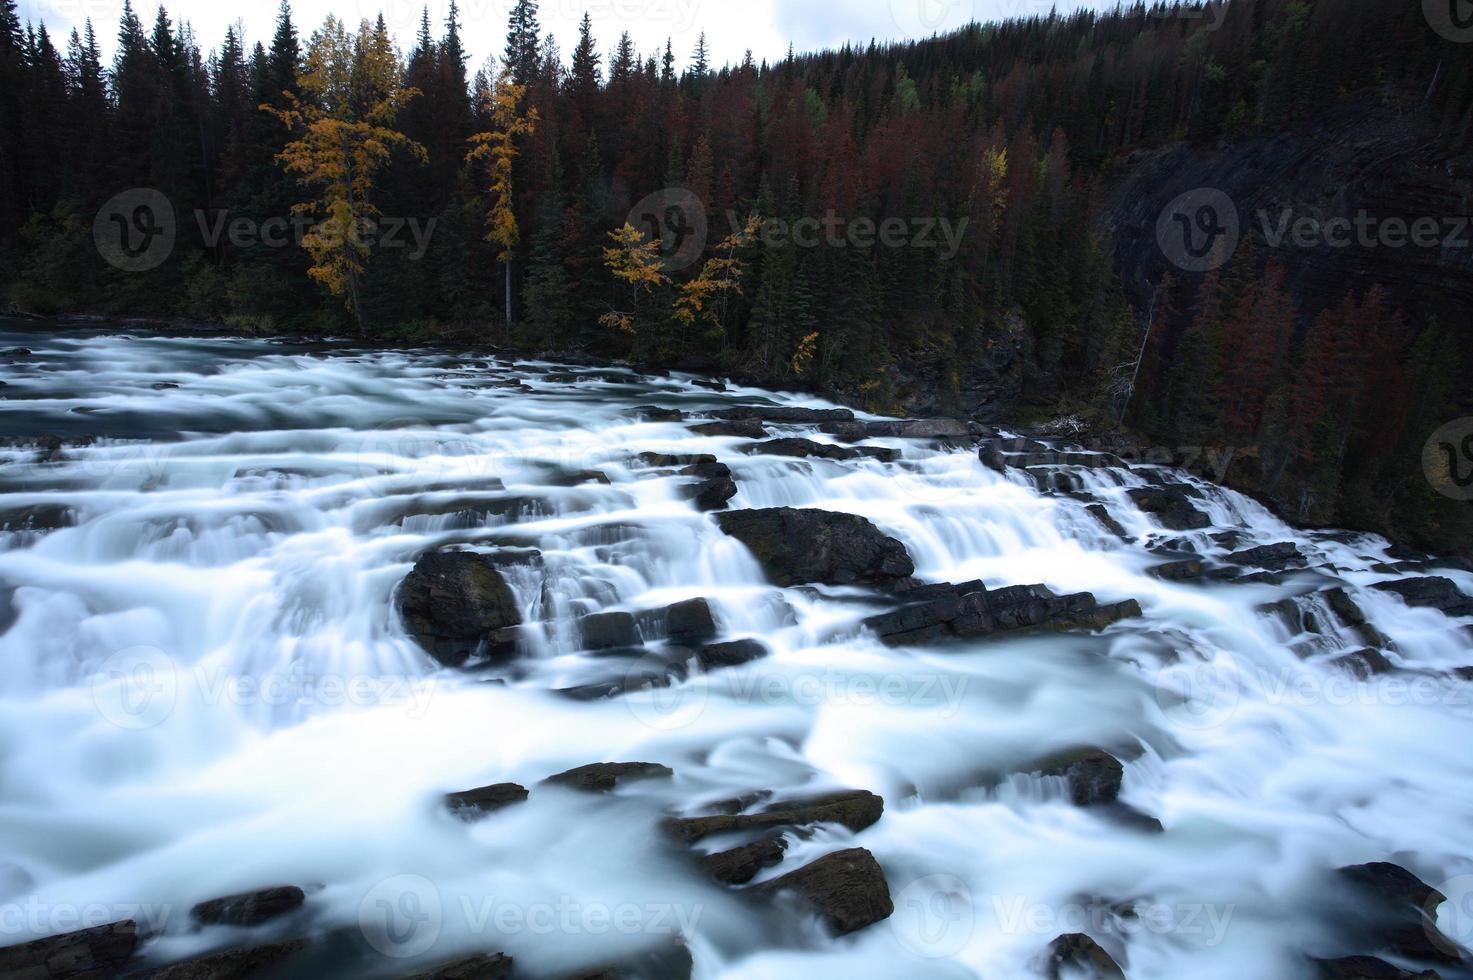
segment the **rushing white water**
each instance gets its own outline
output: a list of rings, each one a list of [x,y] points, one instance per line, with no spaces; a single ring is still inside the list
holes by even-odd
[[[1086,931],[1118,951],[1132,979],[1309,976],[1305,957],[1357,953],[1324,908],[1337,866],[1396,860],[1449,894],[1443,930],[1466,943],[1473,932],[1473,684],[1449,672],[1473,663],[1460,623],[1366,587],[1389,578],[1384,540],[1293,531],[1247,498],[1206,487],[1214,528],[1187,536],[1206,554],[1225,552],[1208,535],[1236,527],[1243,547],[1294,540],[1317,567],[1274,584],[1170,584],[1147,575],[1164,532],[1124,494],[1150,474],[1108,470],[1076,473],[1135,540],[1123,544],[1073,500],[985,469],[971,449],[878,439],[903,455],[894,464],[746,456],[743,439],[698,437],[682,422],[642,422],[633,407],[652,404],[697,413],[742,402],[793,401],[753,390],[715,393],[679,377],[559,381],[566,367],[433,352],[385,352],[262,341],[0,331],[0,347],[34,351],[0,367],[0,438],[61,437],[65,448],[0,450],[0,732],[0,937],[15,942],[124,917],[158,921],[160,960],[220,944],[183,914],[198,900],[289,882],[305,886],[318,930],[357,929],[380,905],[424,912],[425,927],[372,968],[388,976],[477,951],[507,951],[531,975],[554,975],[685,937],[699,978],[1032,977],[1054,936]],[[861,590],[772,588],[749,553],[681,495],[678,478],[638,465],[639,452],[715,453],[740,486],[732,507],[811,506],[863,515],[906,544],[926,582],[1032,583],[1142,604],[1146,615],[1104,632],[889,649],[858,625],[881,607]],[[883,865],[897,907],[891,919],[837,940],[807,922],[776,920],[707,878],[654,829],[664,815],[761,788],[784,794],[836,787],[868,788],[886,799],[884,819],[858,835],[830,827],[794,843],[776,875],[837,847],[865,846]],[[441,669],[403,633],[391,597],[419,553],[458,543],[538,548],[545,568],[508,573],[528,620],[550,623],[509,666],[463,673]],[[646,609],[693,597],[710,598],[726,637],[762,637],[772,656],[661,690],[584,703],[553,692],[621,674],[577,649],[570,617],[603,609]],[[1359,683],[1327,662],[1365,645],[1342,629],[1298,636],[1264,604],[1343,584],[1394,646],[1397,672]],[[990,789],[976,774],[1019,772],[1052,751],[1099,745],[1127,759],[1123,802],[1162,821],[1164,834],[1068,805],[1061,780],[1017,775]],[[676,773],[597,798],[535,784],[547,775],[597,760],[663,762]],[[441,794],[506,780],[534,788],[529,802],[468,825],[443,812]],[[72,513],[56,530],[28,529],[61,507]],[[1473,575],[1439,569],[1468,592]],[[800,426],[772,431],[828,440]]]

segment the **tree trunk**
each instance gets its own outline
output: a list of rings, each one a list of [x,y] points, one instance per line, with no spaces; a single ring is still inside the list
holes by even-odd
[[[512,316],[513,312],[512,307],[512,273],[510,260],[503,264],[505,265],[505,315],[508,332],[511,329],[513,322]]]

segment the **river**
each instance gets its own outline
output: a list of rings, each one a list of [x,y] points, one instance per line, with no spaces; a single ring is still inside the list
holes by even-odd
[[[683,940],[701,978],[1038,977],[1041,952],[1060,934],[1091,933],[1137,978],[1310,977],[1304,957],[1355,953],[1328,898],[1336,867],[1395,860],[1449,895],[1438,923],[1466,944],[1473,926],[1473,687],[1452,671],[1473,664],[1465,622],[1369,587],[1395,577],[1384,539],[1292,529],[1251,499],[1198,482],[1210,529],[1164,532],[1126,493],[1159,477],[1147,468],[1078,469],[1073,475],[1127,532],[1122,542],[1073,495],[1041,493],[1025,472],[988,470],[972,446],[877,437],[898,459],[829,460],[748,455],[743,437],[695,435],[686,421],[651,421],[634,410],[650,404],[696,416],[738,405],[832,407],[811,398],[473,354],[106,331],[50,332],[1,324],[0,377],[0,653],[0,934],[13,943],[125,917],[156,923],[155,963],[223,943],[181,912],[202,900],[290,882],[307,890],[307,923],[317,935],[347,935],[386,908],[415,928],[363,933],[381,956],[341,966],[342,975],[402,975],[459,956],[504,950],[531,976],[554,976]],[[1033,584],[1141,604],[1144,614],[1101,631],[887,646],[860,623],[885,605],[862,587],[773,587],[752,554],[682,493],[686,478],[639,463],[639,453],[715,454],[739,486],[731,508],[801,507],[861,515],[905,545],[925,583]],[[850,787],[883,796],[884,817],[858,834],[831,823],[792,836],[778,875],[838,848],[865,847],[882,866],[896,909],[888,919],[837,939],[803,915],[775,915],[706,877],[656,829],[663,817],[761,789],[782,797]],[[438,666],[405,632],[392,597],[421,553],[456,545],[539,550],[542,564],[507,574],[528,623],[519,657],[461,671]],[[580,650],[574,616],[609,609],[644,610],[707,598],[724,638],[761,638],[770,656],[665,687],[592,701],[557,693],[608,679],[613,661]],[[1184,538],[1205,555],[1293,541],[1311,568],[1249,583],[1165,581],[1148,573],[1168,538]],[[1161,826],[1071,805],[1064,779],[1025,775],[1030,761],[1079,746],[1102,746],[1125,762],[1120,802]],[[1313,633],[1265,606],[1342,586],[1388,642],[1394,671],[1358,680],[1330,662],[1367,644],[1325,613]],[[537,784],[550,774],[605,760],[662,763],[675,773],[595,796]],[[532,789],[529,801],[470,824],[445,812],[443,794],[510,780]],[[810,426],[771,425],[769,433],[833,441]],[[1473,594],[1473,575],[1455,568],[1435,571]],[[1211,535],[1237,530],[1231,549]]]

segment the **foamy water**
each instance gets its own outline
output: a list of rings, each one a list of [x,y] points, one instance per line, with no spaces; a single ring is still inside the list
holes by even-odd
[[[1243,496],[1204,486],[1214,528],[1186,535],[1205,553],[1225,552],[1208,535],[1236,527],[1243,547],[1294,540],[1315,568],[1274,585],[1170,584],[1147,575],[1163,532],[1124,492],[1158,475],[1112,470],[1077,474],[1134,540],[1122,544],[1071,498],[1041,495],[1024,475],[992,473],[970,448],[876,439],[902,455],[894,464],[747,456],[742,439],[698,437],[683,423],[641,421],[636,405],[704,412],[752,402],[823,405],[741,388],[718,394],[678,376],[563,380],[580,369],[488,357],[242,340],[0,332],[0,350],[25,345],[33,355],[0,367],[0,437],[60,436],[62,450],[1,449],[0,516],[14,528],[66,509],[59,529],[0,531],[0,743],[0,933],[14,943],[90,924],[73,917],[157,919],[160,959],[218,946],[219,932],[192,930],[186,910],[203,899],[289,882],[307,888],[314,929],[358,931],[382,909],[416,913],[369,970],[393,976],[469,953],[505,951],[532,975],[553,975],[684,938],[700,978],[1032,977],[1054,936],[1086,931],[1117,951],[1131,978],[1308,976],[1305,957],[1351,954],[1323,900],[1339,865],[1396,860],[1451,896],[1441,923],[1454,938],[1473,939],[1473,685],[1448,673],[1473,661],[1461,623],[1366,587],[1385,580],[1386,542],[1372,537],[1298,533]],[[883,606],[860,589],[775,589],[749,553],[685,498],[680,479],[636,462],[642,451],[716,454],[741,488],[731,507],[813,507],[862,515],[905,543],[926,582],[1038,583],[1111,601],[1138,598],[1146,614],[1095,636],[1022,637],[892,650],[859,625]],[[772,915],[705,877],[655,829],[663,816],[761,788],[783,795],[840,787],[872,789],[887,801],[884,819],[859,835],[831,827],[794,842],[773,877],[831,850],[861,845],[883,865],[897,909],[891,919],[837,940],[810,922]],[[538,549],[543,564],[507,573],[532,630],[515,662],[468,673],[441,669],[404,634],[391,598],[419,553],[448,545]],[[610,678],[611,661],[579,652],[571,620],[586,611],[650,609],[695,596],[710,599],[725,638],[761,637],[772,656],[667,688],[585,703],[554,692]],[[1358,683],[1327,662],[1365,645],[1343,628],[1297,636],[1263,605],[1342,584],[1395,646],[1396,674]],[[1007,775],[1061,749],[1102,746],[1127,761],[1122,801],[1162,822],[1164,833],[1068,805],[1062,781]],[[595,761],[663,762],[676,772],[599,798],[535,784],[550,774]],[[530,801],[469,825],[443,812],[441,794],[508,780],[533,788]],[[770,426],[772,433],[829,440],[809,427]],[[1134,905],[1134,920],[1102,912],[1106,904]],[[1468,592],[1473,576],[1439,569]]]

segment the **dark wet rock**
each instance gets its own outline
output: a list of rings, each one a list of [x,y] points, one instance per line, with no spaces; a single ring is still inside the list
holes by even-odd
[[[432,657],[447,666],[461,666],[482,646],[488,634],[521,624],[522,618],[515,597],[493,560],[484,555],[468,552],[438,552],[422,556],[399,588],[396,601],[406,629]]]
[[[895,450],[873,447],[855,448],[817,442],[801,438],[780,438],[748,446],[743,450],[749,454],[846,461],[862,458],[871,458],[886,462],[895,460],[899,455]]]
[[[484,954],[457,961],[437,968],[410,976],[405,980],[509,980],[513,975],[514,962],[512,958],[501,953],[488,955]]]
[[[1439,975],[1432,971],[1414,973],[1404,970],[1376,957],[1368,956],[1352,956],[1340,958],[1314,961],[1319,980],[1439,980]]]
[[[309,947],[308,940],[298,939],[261,945],[241,947],[208,954],[204,956],[170,965],[145,975],[145,980],[238,980],[269,975],[281,967],[282,963]]]
[[[728,389],[725,383],[712,379],[693,379],[691,383],[695,386],[718,392],[726,392]]]
[[[608,792],[625,782],[653,778],[667,779],[673,777],[673,771],[665,765],[635,762],[631,763],[596,763],[575,768],[547,778],[544,783],[563,786],[586,792]]]
[[[865,423],[867,436],[871,438],[895,438],[933,440],[939,439],[958,440],[966,440],[971,438],[971,428],[967,422],[959,419],[922,419],[874,422]]]
[[[893,913],[893,905],[884,873],[870,852],[862,848],[853,848],[829,854],[803,867],[751,889],[752,893],[764,896],[796,895],[816,911],[835,934],[846,935],[887,918]]]
[[[445,805],[456,815],[466,819],[474,819],[526,800],[530,794],[526,788],[518,784],[509,782],[491,785],[471,790],[447,794],[445,798]]]
[[[42,504],[0,509],[0,530],[9,531],[50,532],[77,525],[77,514],[73,509],[65,505],[55,504]]]
[[[1330,666],[1346,671],[1360,680],[1368,680],[1375,676],[1387,674],[1395,670],[1394,666],[1381,651],[1369,648],[1359,651],[1340,655],[1329,661]]]
[[[875,794],[861,790],[846,790],[814,796],[803,797],[772,804],[755,813],[724,814],[670,819],[665,822],[665,829],[683,843],[692,844],[715,834],[804,826],[819,823],[838,823],[857,833],[878,821],[883,814],[883,800]]]
[[[1129,536],[1123,526],[1111,516],[1108,510],[1104,505],[1096,503],[1086,506],[1087,512],[1092,516],[1108,531],[1122,540],[1129,540]]]
[[[701,482],[690,487],[686,492],[697,508],[703,512],[710,512],[724,509],[730,500],[737,495],[739,489],[735,481],[726,476]]]
[[[684,942],[678,938],[645,952],[624,957],[617,961],[566,975],[558,980],[690,980],[694,971],[693,957]]]
[[[294,886],[280,886],[207,901],[194,906],[190,917],[199,925],[223,925],[247,928],[256,926],[298,910],[305,904],[306,896],[301,888]]]
[[[768,656],[770,651],[767,646],[759,641],[751,639],[741,639],[732,641],[702,646],[697,653],[697,658],[701,667],[707,671],[737,666]]]
[[[1015,586],[989,591],[981,582],[924,586],[903,594],[905,605],[894,611],[867,619],[864,624],[890,646],[926,642],[949,636],[976,638],[993,634],[1023,631],[1101,630],[1123,619],[1141,617],[1141,608],[1135,600],[1101,605],[1089,592],[1059,597],[1041,585]]]
[[[786,840],[780,836],[765,838],[728,850],[705,855],[698,860],[701,868],[717,880],[729,885],[747,884],[763,870],[781,863],[788,846]]]
[[[685,417],[683,412],[677,409],[663,408],[656,406],[641,406],[634,409],[635,415],[643,420],[659,422],[678,422],[683,421]]]
[[[702,597],[676,603],[668,607],[639,614],[636,618],[637,624],[644,636],[663,636],[673,643],[693,645],[714,637],[719,632],[708,600]]]
[[[914,565],[902,542],[883,534],[875,525],[860,516],[809,509],[778,508],[734,511],[717,515],[722,530],[748,546],[773,582],[783,587],[806,583],[891,586],[913,575]]]
[[[1046,956],[1046,975],[1052,980],[1061,980],[1066,977],[1085,977],[1094,980],[1125,980],[1125,974],[1113,958],[1093,938],[1081,933],[1061,935],[1050,943]]]
[[[614,611],[590,614],[579,619],[576,625],[582,648],[591,651],[612,650],[637,646],[640,642],[635,616],[628,612]]]
[[[1446,897],[1438,890],[1428,885],[1415,875],[1401,866],[1386,862],[1377,862],[1368,864],[1342,867],[1337,873],[1364,892],[1382,901],[1395,906],[1405,906],[1425,909],[1434,908],[1446,901]]]
[[[1304,564],[1305,557],[1293,542],[1282,542],[1236,552],[1226,556],[1224,560],[1234,564],[1258,567],[1281,571],[1290,567]]]
[[[670,454],[651,452],[643,452],[638,455],[637,459],[646,466],[654,468],[663,468],[686,467],[698,465],[716,463],[717,459],[714,455],[706,454]]]
[[[73,978],[89,980],[116,975],[137,950],[140,938],[137,922],[130,920],[0,948],[0,977],[22,980],[69,980]]]
[[[1460,679],[1466,681],[1473,681],[1473,666],[1454,669],[1453,674]]]
[[[561,696],[583,702],[600,700],[645,690],[668,688],[689,678],[692,664],[702,670],[711,671],[737,666],[768,655],[768,648],[756,640],[735,640],[698,647],[694,652],[683,646],[623,651],[627,665],[618,673],[606,679],[559,690]]]
[[[31,357],[33,353],[31,349],[24,347],[17,347],[0,352],[0,356],[19,358]]]
[[[1473,599],[1461,592],[1452,581],[1443,577],[1430,576],[1376,584],[1372,588],[1397,595],[1409,606],[1436,609],[1450,616],[1457,617],[1473,615]]]
[[[1037,775],[1066,778],[1068,784],[1070,797],[1074,805],[1084,807],[1117,803],[1123,780],[1123,766],[1116,758],[1098,749],[1081,749],[1043,760],[1030,770]]]
[[[847,409],[818,409],[778,406],[754,406],[725,410],[714,413],[714,417],[724,420],[757,419],[768,423],[785,424],[820,424],[829,422],[854,421],[854,413]]]
[[[1178,582],[1189,581],[1199,579],[1205,576],[1209,570],[1200,558],[1175,561],[1156,566],[1148,570],[1149,574],[1154,577],[1165,581]]]
[[[762,422],[756,419],[736,419],[701,423],[691,426],[691,431],[699,435],[710,437],[731,437],[753,439],[762,439],[768,434]]]
[[[1367,864],[1340,868],[1337,874],[1352,890],[1373,907],[1370,920],[1359,924],[1358,931],[1375,949],[1388,951],[1395,956],[1421,962],[1457,962],[1469,954],[1440,932],[1436,923],[1437,908],[1446,901],[1446,896],[1404,868],[1386,861]]]
[[[1323,596],[1336,616],[1344,623],[1349,626],[1358,626],[1365,625],[1368,621],[1366,614],[1350,596],[1344,588],[1338,587],[1324,591]]]
[[[1208,515],[1195,508],[1190,501],[1198,495],[1194,489],[1184,484],[1172,484],[1161,486],[1131,489],[1126,492],[1139,509],[1153,516],[1166,528],[1181,531],[1205,529],[1212,525]]]

